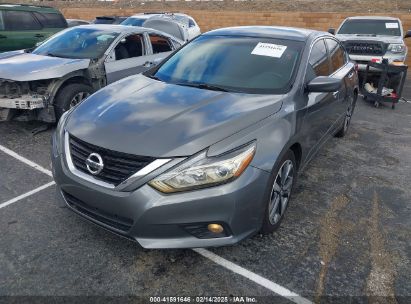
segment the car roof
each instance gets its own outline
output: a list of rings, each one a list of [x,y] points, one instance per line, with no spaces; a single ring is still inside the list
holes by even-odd
[[[150,12],[146,13],[141,13],[135,14],[129,17],[130,18],[135,18],[148,19],[154,16],[167,15],[172,15],[181,16],[189,18],[191,18],[189,15],[182,13],[161,12],[160,12]]]
[[[85,24],[87,25],[82,25],[75,27],[78,28],[86,28],[98,30],[103,30],[122,33],[145,33],[143,32],[157,33],[171,38],[178,41],[179,39],[168,34],[151,28],[142,27],[136,26],[132,26],[117,24]]]
[[[348,17],[347,20],[385,20],[398,21],[399,19],[399,18],[384,16],[351,16],[353,17]]]
[[[7,4],[4,3],[0,4],[0,10],[5,10],[22,11],[39,12],[56,13],[60,14],[60,13],[56,8],[48,6],[42,6],[19,4]]]
[[[271,26],[242,26],[240,27],[232,27],[213,30],[204,34],[205,35],[212,35],[233,36],[256,37],[273,38],[286,39],[300,41],[305,41],[309,39],[309,37],[314,36],[324,35],[329,33],[306,29],[289,27]]]

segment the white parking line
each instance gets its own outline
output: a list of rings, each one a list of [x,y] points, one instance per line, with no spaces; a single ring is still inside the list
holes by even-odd
[[[25,193],[10,200],[0,204],[0,209],[1,209],[9,205],[19,201],[32,195],[49,187],[55,184],[55,182],[54,181],[46,184],[30,191]]]
[[[311,301],[259,275],[248,270],[213,253],[203,248],[192,249],[197,253],[217,264],[256,283],[257,284],[275,293],[280,296],[284,297],[293,302],[299,304],[312,304]],[[0,150],[37,170],[52,177],[52,172],[5,147],[0,145]],[[0,204],[0,209],[32,195],[49,187],[56,183],[53,181],[19,196],[4,203]]]
[[[248,279],[269,290],[295,303],[302,304],[312,304],[311,301],[271,281],[242,267],[219,256],[205,249],[201,248],[193,249],[193,250],[204,257],[225,268]]]
[[[11,156],[22,162],[39,171],[51,177],[52,176],[52,172],[49,170],[31,161],[24,157],[5,147],[1,145],[0,146],[0,151],[2,151],[10,156]]]

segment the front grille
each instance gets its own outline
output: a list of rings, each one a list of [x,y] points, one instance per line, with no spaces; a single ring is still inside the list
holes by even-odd
[[[132,227],[133,223],[132,219],[121,216],[115,214],[111,214],[100,209],[89,205],[82,201],[67,193],[63,191],[63,195],[68,205],[79,212],[97,221],[105,224],[116,229],[126,232]]]
[[[103,170],[97,175],[92,175],[97,179],[112,184],[116,186],[141,169],[156,159],[144,156],[137,156],[105,149],[85,142],[77,138],[70,136],[69,140],[71,157],[74,165],[77,169],[87,174],[91,175],[86,166],[86,161],[91,153],[97,153],[102,157],[104,164]]]
[[[384,43],[372,42],[359,42],[349,41],[344,43],[344,45],[348,53],[354,55],[369,55],[382,56],[385,54],[386,50],[386,46]]]

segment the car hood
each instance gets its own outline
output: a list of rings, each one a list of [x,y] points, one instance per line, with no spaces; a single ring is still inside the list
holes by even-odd
[[[22,51],[14,51],[12,52],[7,52],[0,54],[0,78],[18,81],[30,81],[42,79],[46,79],[59,78],[69,73],[80,69],[84,69],[88,67],[91,59],[71,59],[38,55],[33,54]]]
[[[119,81],[100,90],[78,106],[70,115],[65,127],[70,134],[89,143],[112,150],[137,155],[160,157],[172,157],[192,155],[260,120],[277,112],[281,107],[283,95],[257,95],[233,93],[205,90],[190,87],[168,84],[148,78],[142,75],[137,75]]]
[[[387,43],[403,43],[403,38],[400,36],[383,36],[379,35],[375,36],[352,35],[342,34],[337,34],[336,36],[339,40],[343,42],[348,41],[375,41]]]

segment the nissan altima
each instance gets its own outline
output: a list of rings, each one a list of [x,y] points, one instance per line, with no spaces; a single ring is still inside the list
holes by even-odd
[[[73,211],[92,222],[120,235],[136,241],[145,248],[177,248],[218,246],[234,244],[259,232],[270,233],[278,228],[289,205],[297,177],[323,144],[332,136],[344,136],[348,130],[358,94],[358,79],[356,69],[339,41],[329,33],[293,28],[271,27],[235,27],[211,31],[196,38],[147,72],[123,79],[100,90],[63,115],[53,136],[52,153],[53,172],[57,187],[57,197]]]

